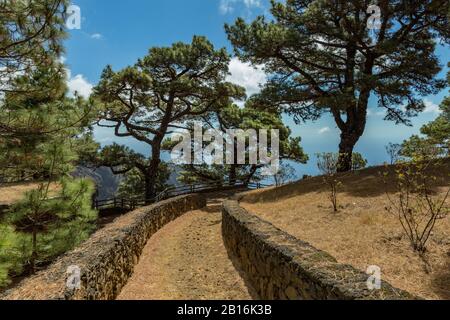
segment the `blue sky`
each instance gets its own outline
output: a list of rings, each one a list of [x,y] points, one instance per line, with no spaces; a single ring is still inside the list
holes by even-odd
[[[232,23],[238,16],[250,20],[260,14],[266,14],[269,7],[268,0],[137,0],[119,1],[97,0],[79,0],[72,2],[81,8],[82,22],[80,30],[71,30],[69,38],[66,42],[65,60],[70,71],[69,87],[87,95],[99,79],[102,69],[109,63],[116,70],[135,63],[137,59],[145,55],[151,46],[167,46],[177,41],[190,42],[193,35],[205,35],[217,48],[225,47],[231,52],[233,51],[224,31],[224,23]],[[382,115],[373,102],[371,107],[365,134],[359,142],[356,149],[368,159],[370,164],[378,164],[388,160],[384,147],[388,142],[400,142],[412,135],[418,133],[422,125],[436,118],[438,106],[448,91],[444,91],[435,96],[424,97],[428,106],[427,111],[417,118],[413,119],[413,127],[407,127],[384,121]],[[314,153],[326,151],[336,151],[339,140],[339,133],[333,120],[326,116],[316,122],[299,125],[295,125],[288,116],[284,118],[293,131],[294,136],[302,136],[304,150],[310,155],[312,161],[307,165],[297,166],[298,175],[316,173]],[[249,93],[257,92],[257,83],[264,80],[264,73],[260,70],[255,70],[233,59],[230,79],[248,88]],[[114,137],[111,129],[96,130],[96,138],[105,145],[114,141],[126,143],[140,152],[147,153],[147,147],[130,140],[121,140]],[[439,47],[438,52],[442,64],[446,66],[450,56],[448,48]],[[446,67],[440,77],[445,77]]]

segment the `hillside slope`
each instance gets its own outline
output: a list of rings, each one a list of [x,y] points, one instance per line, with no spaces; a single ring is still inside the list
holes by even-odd
[[[381,267],[383,278],[395,286],[426,298],[435,299],[450,299],[450,215],[438,222],[428,244],[428,251],[425,256],[427,263],[412,250],[409,242],[403,232],[398,218],[385,210],[390,204],[385,192],[394,193],[394,180],[384,183],[379,174],[384,171],[385,167],[376,167],[340,176],[343,186],[337,198],[341,208],[337,214],[333,212],[322,177],[311,178],[278,188],[253,192],[244,199],[242,204],[246,209],[296,237],[332,254],[339,262],[350,264],[365,272],[371,264]],[[450,161],[447,161],[437,172],[441,178],[436,185],[436,192],[444,193],[450,185]],[[450,206],[450,199],[446,200]]]

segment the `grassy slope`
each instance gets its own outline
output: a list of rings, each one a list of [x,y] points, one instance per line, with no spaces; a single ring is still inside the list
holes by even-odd
[[[30,191],[39,187],[39,182],[28,182],[26,183],[20,183],[8,184],[0,185],[0,205],[10,205],[22,199],[24,195],[27,191]],[[57,191],[58,187],[55,183],[50,186],[50,191]]]
[[[429,251],[426,256],[430,265],[426,266],[422,259],[412,251],[409,243],[404,236],[398,220],[384,209],[390,204],[385,194],[394,192],[394,181],[388,181],[386,185],[378,175],[385,167],[375,167],[342,176],[343,186],[338,198],[341,208],[338,213],[333,213],[322,178],[317,177],[270,190],[253,192],[244,201],[243,206],[282,229],[295,236],[310,243],[318,248],[329,252],[341,262],[350,264],[364,271],[371,265],[381,266],[384,279],[396,286],[426,298],[437,299],[450,299],[450,216],[439,222],[429,242]],[[441,179],[436,186],[436,191],[443,193],[450,184],[450,160],[437,170]]]

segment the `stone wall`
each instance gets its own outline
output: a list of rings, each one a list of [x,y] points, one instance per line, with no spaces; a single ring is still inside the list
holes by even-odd
[[[249,281],[262,299],[275,300],[280,299],[333,300],[378,299],[396,300],[401,299],[415,299],[415,297],[404,291],[395,288],[383,281],[381,290],[369,291],[367,287],[368,275],[348,265],[339,264],[332,256],[325,252],[321,251],[281,230],[241,208],[238,201],[231,200],[224,202],[222,231],[225,244],[230,253],[237,258]]]
[[[44,300],[110,300],[115,299],[132,274],[144,247],[151,236],[162,227],[180,216],[186,212],[204,207],[207,203],[202,195],[187,195],[164,201],[129,213],[117,219],[111,224],[97,232],[79,247],[63,256],[48,268],[34,276],[27,279],[16,288],[7,293],[1,298],[9,300],[21,299]],[[81,288],[77,290],[69,290],[66,285],[67,277],[67,271],[70,266],[78,266],[81,271]]]

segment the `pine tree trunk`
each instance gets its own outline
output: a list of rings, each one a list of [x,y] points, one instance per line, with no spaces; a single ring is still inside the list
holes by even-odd
[[[237,179],[237,171],[236,173],[237,168],[236,164],[232,164],[231,166],[230,164],[229,181],[229,185],[232,186],[236,185]]]
[[[360,137],[356,134],[352,134],[342,133],[341,136],[341,141],[339,147],[339,156],[337,172],[348,172],[352,170],[352,157],[355,146]]]
[[[32,251],[30,263],[31,274],[35,274],[36,270],[37,251],[37,231],[35,227],[33,227],[32,234]]]
[[[237,151],[238,153],[237,146],[237,140],[238,139],[234,138],[233,149],[234,147],[233,157],[234,155],[233,164],[230,164],[229,180],[229,184],[232,186],[236,185],[237,179],[237,166],[238,158]]]
[[[147,173],[147,175],[145,177],[145,195],[144,193],[145,199],[145,204],[147,205],[151,204],[151,201],[150,201],[153,197],[154,190],[153,192],[152,189],[151,184],[151,180]]]
[[[349,106],[346,111],[346,119],[345,123],[341,117],[341,112],[336,111],[333,113],[336,123],[341,131],[341,139],[339,147],[339,158],[337,172],[348,172],[352,170],[352,158],[354,149],[356,144],[364,133],[367,119],[367,107],[370,94],[370,90],[366,88],[360,93],[357,105]],[[369,64],[368,69],[372,68]],[[370,72],[367,74],[371,74],[371,70]]]
[[[160,154],[161,148],[160,143],[155,143],[152,147],[152,157],[145,178],[145,201],[147,205],[151,204],[152,200],[156,197],[156,185],[159,167],[161,162],[160,158]]]
[[[156,185],[158,170],[160,160],[152,159],[148,172],[145,179],[145,198],[146,204],[151,204],[152,200],[156,197]]]

